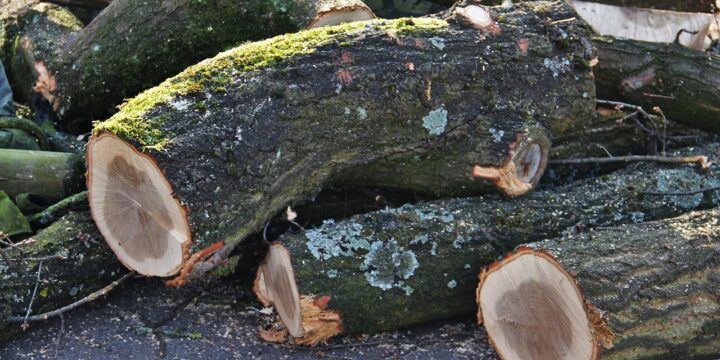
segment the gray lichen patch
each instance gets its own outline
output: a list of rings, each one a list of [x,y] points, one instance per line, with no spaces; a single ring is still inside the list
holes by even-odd
[[[443,133],[447,124],[447,116],[448,112],[442,106],[440,108],[430,111],[430,113],[423,118],[423,127],[427,129],[430,135],[439,135]]]
[[[665,169],[658,172],[656,187],[659,192],[680,192],[695,191],[701,189],[702,180],[701,176],[692,170],[686,169]],[[703,199],[703,194],[699,193],[694,195],[674,196],[668,196],[666,200],[677,206],[686,209],[693,209],[700,205]]]
[[[415,253],[398,245],[397,241],[393,239],[387,242],[377,241],[373,242],[369,251],[361,265],[361,270],[365,271],[365,277],[370,285],[386,290],[390,289],[394,287],[401,288],[408,293],[408,286],[402,281],[411,277],[419,266]]]
[[[551,59],[546,57],[543,62],[543,65],[547,68],[553,73],[553,77],[557,77],[561,74],[563,74],[571,70],[570,62],[568,59],[555,56]]]
[[[362,236],[363,225],[355,222],[344,222],[335,224],[334,220],[325,220],[320,228],[308,230],[304,233],[307,239],[307,247],[315,258],[326,260],[339,256],[353,256],[355,251],[362,249],[369,250],[371,245],[369,241]]]

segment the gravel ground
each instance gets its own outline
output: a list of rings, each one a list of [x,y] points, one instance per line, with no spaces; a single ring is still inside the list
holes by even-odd
[[[110,294],[107,298],[45,323],[34,323],[28,331],[0,345],[0,359],[282,359],[496,359],[496,355],[490,347],[483,329],[475,324],[471,317],[428,324],[405,330],[368,336],[352,336],[335,338],[329,345],[316,348],[301,348],[261,343],[255,333],[269,320],[255,309],[257,305],[239,280],[231,279],[213,283],[211,287],[199,288],[167,289],[156,279],[137,279]]]

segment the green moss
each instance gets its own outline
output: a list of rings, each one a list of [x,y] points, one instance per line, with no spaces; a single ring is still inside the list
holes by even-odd
[[[83,28],[83,24],[76,16],[66,9],[55,5],[49,6],[43,11],[47,14],[47,19],[61,26],[67,28],[74,30],[80,30]]]
[[[208,86],[212,89],[224,88],[232,83],[236,74],[263,68],[294,57],[313,53],[318,47],[335,42],[346,37],[365,30],[374,25],[378,29],[401,35],[432,32],[447,27],[447,23],[442,20],[405,18],[392,20],[376,20],[365,22],[355,22],[329,27],[318,28],[280,36],[266,40],[246,44],[222,53],[215,57],[188,68],[176,76],[126,102],[119,107],[120,112],[104,122],[95,122],[94,133],[109,131],[121,137],[139,142],[143,150],[162,150],[169,142],[172,134],[164,133],[161,129],[167,119],[166,117],[146,118],[145,114],[151,109],[166,104],[176,97],[201,92]]]

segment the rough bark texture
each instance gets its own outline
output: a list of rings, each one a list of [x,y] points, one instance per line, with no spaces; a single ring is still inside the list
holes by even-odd
[[[52,84],[43,95],[51,103],[61,119],[64,128],[74,132],[81,132],[90,129],[90,120],[104,118],[115,111],[115,107],[124,99],[157,84],[186,67],[227,48],[243,42],[262,39],[279,34],[297,31],[306,27],[321,13],[336,7],[364,6],[360,0],[291,0],[275,1],[267,0],[247,2],[234,1],[134,0],[118,0],[113,2],[85,28],[64,45],[47,49],[38,42],[22,44],[16,52],[32,52],[35,62],[42,61],[48,74],[48,82]],[[36,31],[42,29],[42,39],[53,45],[53,34],[44,32],[51,22],[52,13],[43,11],[33,15],[32,19],[41,19],[41,24],[16,31],[18,37],[37,38]],[[36,78],[33,73],[22,72],[24,88],[35,86]],[[64,18],[80,23],[69,11],[65,10]],[[7,38],[7,42],[18,42],[17,38]],[[43,7],[58,8],[51,4],[42,4]]]
[[[96,133],[108,131],[138,146],[154,157],[179,197],[187,204],[196,249],[203,249],[221,240],[227,245],[214,259],[225,257],[233,247],[284,207],[312,197],[332,175],[347,167],[400,153],[410,156],[470,139],[476,146],[459,172],[470,172],[473,164],[500,165],[508,158],[510,144],[539,123],[550,128],[580,127],[592,105],[581,94],[593,92],[589,70],[582,67],[586,49],[580,45],[584,30],[573,25],[550,25],[546,18],[564,18],[570,9],[561,3],[544,4],[537,12],[523,6],[506,15],[499,35],[484,34],[455,20],[421,19],[356,23],[301,32],[243,46],[193,67],[126,103],[119,114],[95,127]],[[530,50],[526,56],[517,48],[517,38],[529,38]],[[562,36],[561,29],[577,47],[558,46],[554,40]]]
[[[345,331],[349,333],[370,332],[406,326],[425,321],[476,312],[474,296],[479,268],[517,245],[565,235],[572,236],[589,228],[661,219],[720,204],[720,190],[689,196],[652,196],[644,192],[669,192],[695,190],[720,184],[718,174],[700,174],[691,166],[667,167],[654,164],[639,164],[612,174],[553,189],[535,191],[518,199],[506,199],[492,195],[468,199],[442,200],[355,216],[342,222],[328,221],[318,228],[284,236],[279,240],[291,249],[300,294],[332,297],[327,309],[340,311]],[[713,145],[696,151],[717,153],[719,146]]]
[[[40,259],[50,257],[43,261],[39,285],[33,302],[31,315],[39,314],[65,306],[105,286],[126,272],[102,239],[87,211],[70,213],[37,234],[30,240],[22,242],[16,246],[23,251],[22,256],[15,248],[1,248],[11,263],[0,257],[0,339],[19,331],[21,323],[8,321],[9,317],[25,316],[37,281]]]
[[[600,37],[594,37],[593,44],[598,50],[599,64],[594,67],[598,99],[618,100],[642,106],[649,111],[656,106],[660,107],[668,118],[688,126],[720,133],[720,59],[720,55],[691,50],[678,45],[668,44],[657,44]]]
[[[683,1],[673,0],[593,0],[594,2],[617,6],[643,8],[649,8],[687,12],[711,12],[716,9],[715,0],[687,0]]]
[[[12,197],[22,193],[31,193],[40,197],[47,201],[57,201],[83,190],[85,175],[85,166],[83,156],[79,154],[24,150],[0,149],[0,189]]]
[[[576,277],[588,300],[606,313],[610,327],[617,336],[613,348],[604,352],[602,359],[712,359],[720,356],[720,222],[720,210],[714,209],[690,213],[674,219],[603,229],[573,237],[545,241],[535,244],[538,248],[550,251],[566,269]]]

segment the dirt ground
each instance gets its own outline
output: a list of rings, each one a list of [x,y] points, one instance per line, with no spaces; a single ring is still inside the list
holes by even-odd
[[[236,279],[223,280],[201,288],[168,289],[155,279],[136,279],[112,292],[107,298],[44,323],[33,323],[29,330],[0,345],[0,359],[281,359],[497,359],[496,355],[489,345],[484,330],[473,322],[472,316],[424,325],[410,329],[368,336],[349,336],[337,338],[328,345],[316,348],[300,348],[287,345],[275,345],[259,342],[256,333],[268,320],[268,316],[261,314],[242,283]]]

